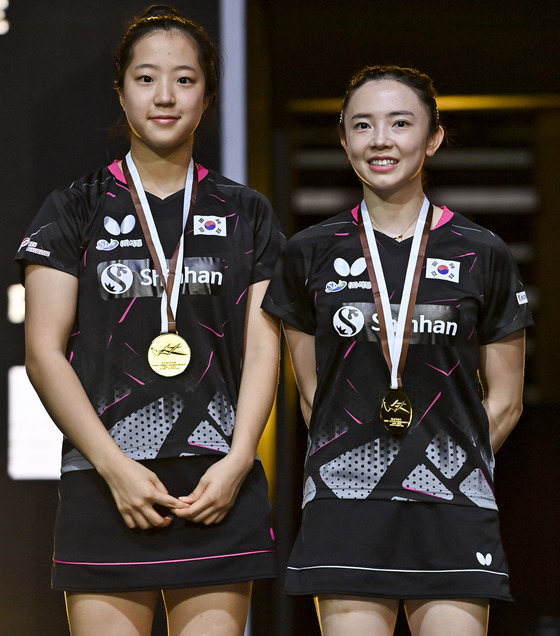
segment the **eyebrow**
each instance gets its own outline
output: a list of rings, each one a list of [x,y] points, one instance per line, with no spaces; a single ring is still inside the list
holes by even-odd
[[[149,63],[142,63],[134,67],[135,71],[146,69],[158,69],[161,68],[157,65]],[[173,68],[173,70],[183,70],[196,72],[195,68],[189,65],[180,65]]]
[[[417,116],[413,112],[406,110],[399,110],[388,113],[388,116],[408,116],[413,117]],[[372,117],[371,113],[357,113],[351,117],[352,120],[356,119],[367,118]]]

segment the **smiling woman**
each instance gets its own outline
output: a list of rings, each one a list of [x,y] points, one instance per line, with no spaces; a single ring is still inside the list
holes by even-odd
[[[448,636],[452,624],[454,636],[482,636],[486,633],[489,599],[509,600],[508,567],[501,542],[493,482],[494,455],[515,425],[521,411],[525,327],[533,323],[513,257],[499,237],[448,209],[432,206],[423,192],[422,170],[425,159],[436,152],[444,138],[431,80],[416,70],[397,67],[367,67],[352,80],[343,103],[339,129],[341,142],[362,185],[363,199],[359,205],[291,237],[273,277],[262,307],[283,320],[301,399],[301,407],[310,431],[305,465],[302,526],[289,561],[285,587],[290,595],[314,594],[323,636],[366,634],[389,636],[394,630],[400,601],[404,602],[412,635]]]
[[[156,601],[163,590],[170,635],[209,632],[235,636],[243,634],[253,580],[275,574],[274,544],[265,474],[255,452],[274,400],[278,372],[279,324],[259,307],[284,241],[269,202],[261,195],[197,163],[193,158],[195,133],[203,115],[216,98],[219,76],[219,57],[203,29],[165,5],[153,5],[128,28],[118,53],[114,83],[129,126],[130,149],[126,156],[50,194],[31,225],[17,255],[26,279],[26,363],[28,375],[55,423],[64,434],[60,504],[56,522],[52,585],[66,592],[69,622],[73,636],[150,634]]]

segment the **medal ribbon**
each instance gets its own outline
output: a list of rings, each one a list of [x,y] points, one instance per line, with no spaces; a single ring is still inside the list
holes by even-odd
[[[391,389],[402,388],[402,378],[408,350],[412,325],[412,320],[422,266],[424,259],[433,213],[433,208],[425,196],[423,205],[419,215],[412,242],[397,321],[397,325],[394,329],[389,298],[382,265],[372,225],[365,201],[360,206],[362,220],[359,226],[360,239],[367,267],[379,321],[382,348],[391,376]]]
[[[173,254],[169,268],[166,275],[167,263],[163,249],[145,192],[139,174],[129,151],[123,163],[123,170],[131,195],[154,265],[162,283],[163,289],[161,305],[161,333],[176,332],[176,314],[178,303],[184,252],[184,235],[189,215],[193,208],[196,200],[198,183],[197,174],[192,158],[188,167],[183,204],[182,232]]]

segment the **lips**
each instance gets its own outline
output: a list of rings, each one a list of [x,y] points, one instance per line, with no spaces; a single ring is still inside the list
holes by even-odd
[[[400,161],[391,157],[376,157],[368,160],[369,169],[372,173],[383,174],[392,172],[396,168]]]
[[[172,123],[180,118],[170,115],[160,115],[150,116],[150,120],[155,122],[164,124],[171,123]]]

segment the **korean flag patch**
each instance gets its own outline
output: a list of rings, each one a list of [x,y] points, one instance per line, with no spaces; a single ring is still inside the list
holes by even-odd
[[[218,236],[223,237],[227,236],[227,226],[225,217],[195,215],[194,218],[194,235]]]
[[[450,282],[459,283],[459,278],[460,262],[437,259],[432,259],[428,258],[426,268],[426,278],[430,279],[445,280]]]
[[[523,291],[524,292],[520,292],[516,293],[517,301],[519,305],[527,304],[528,302],[527,294]]]

